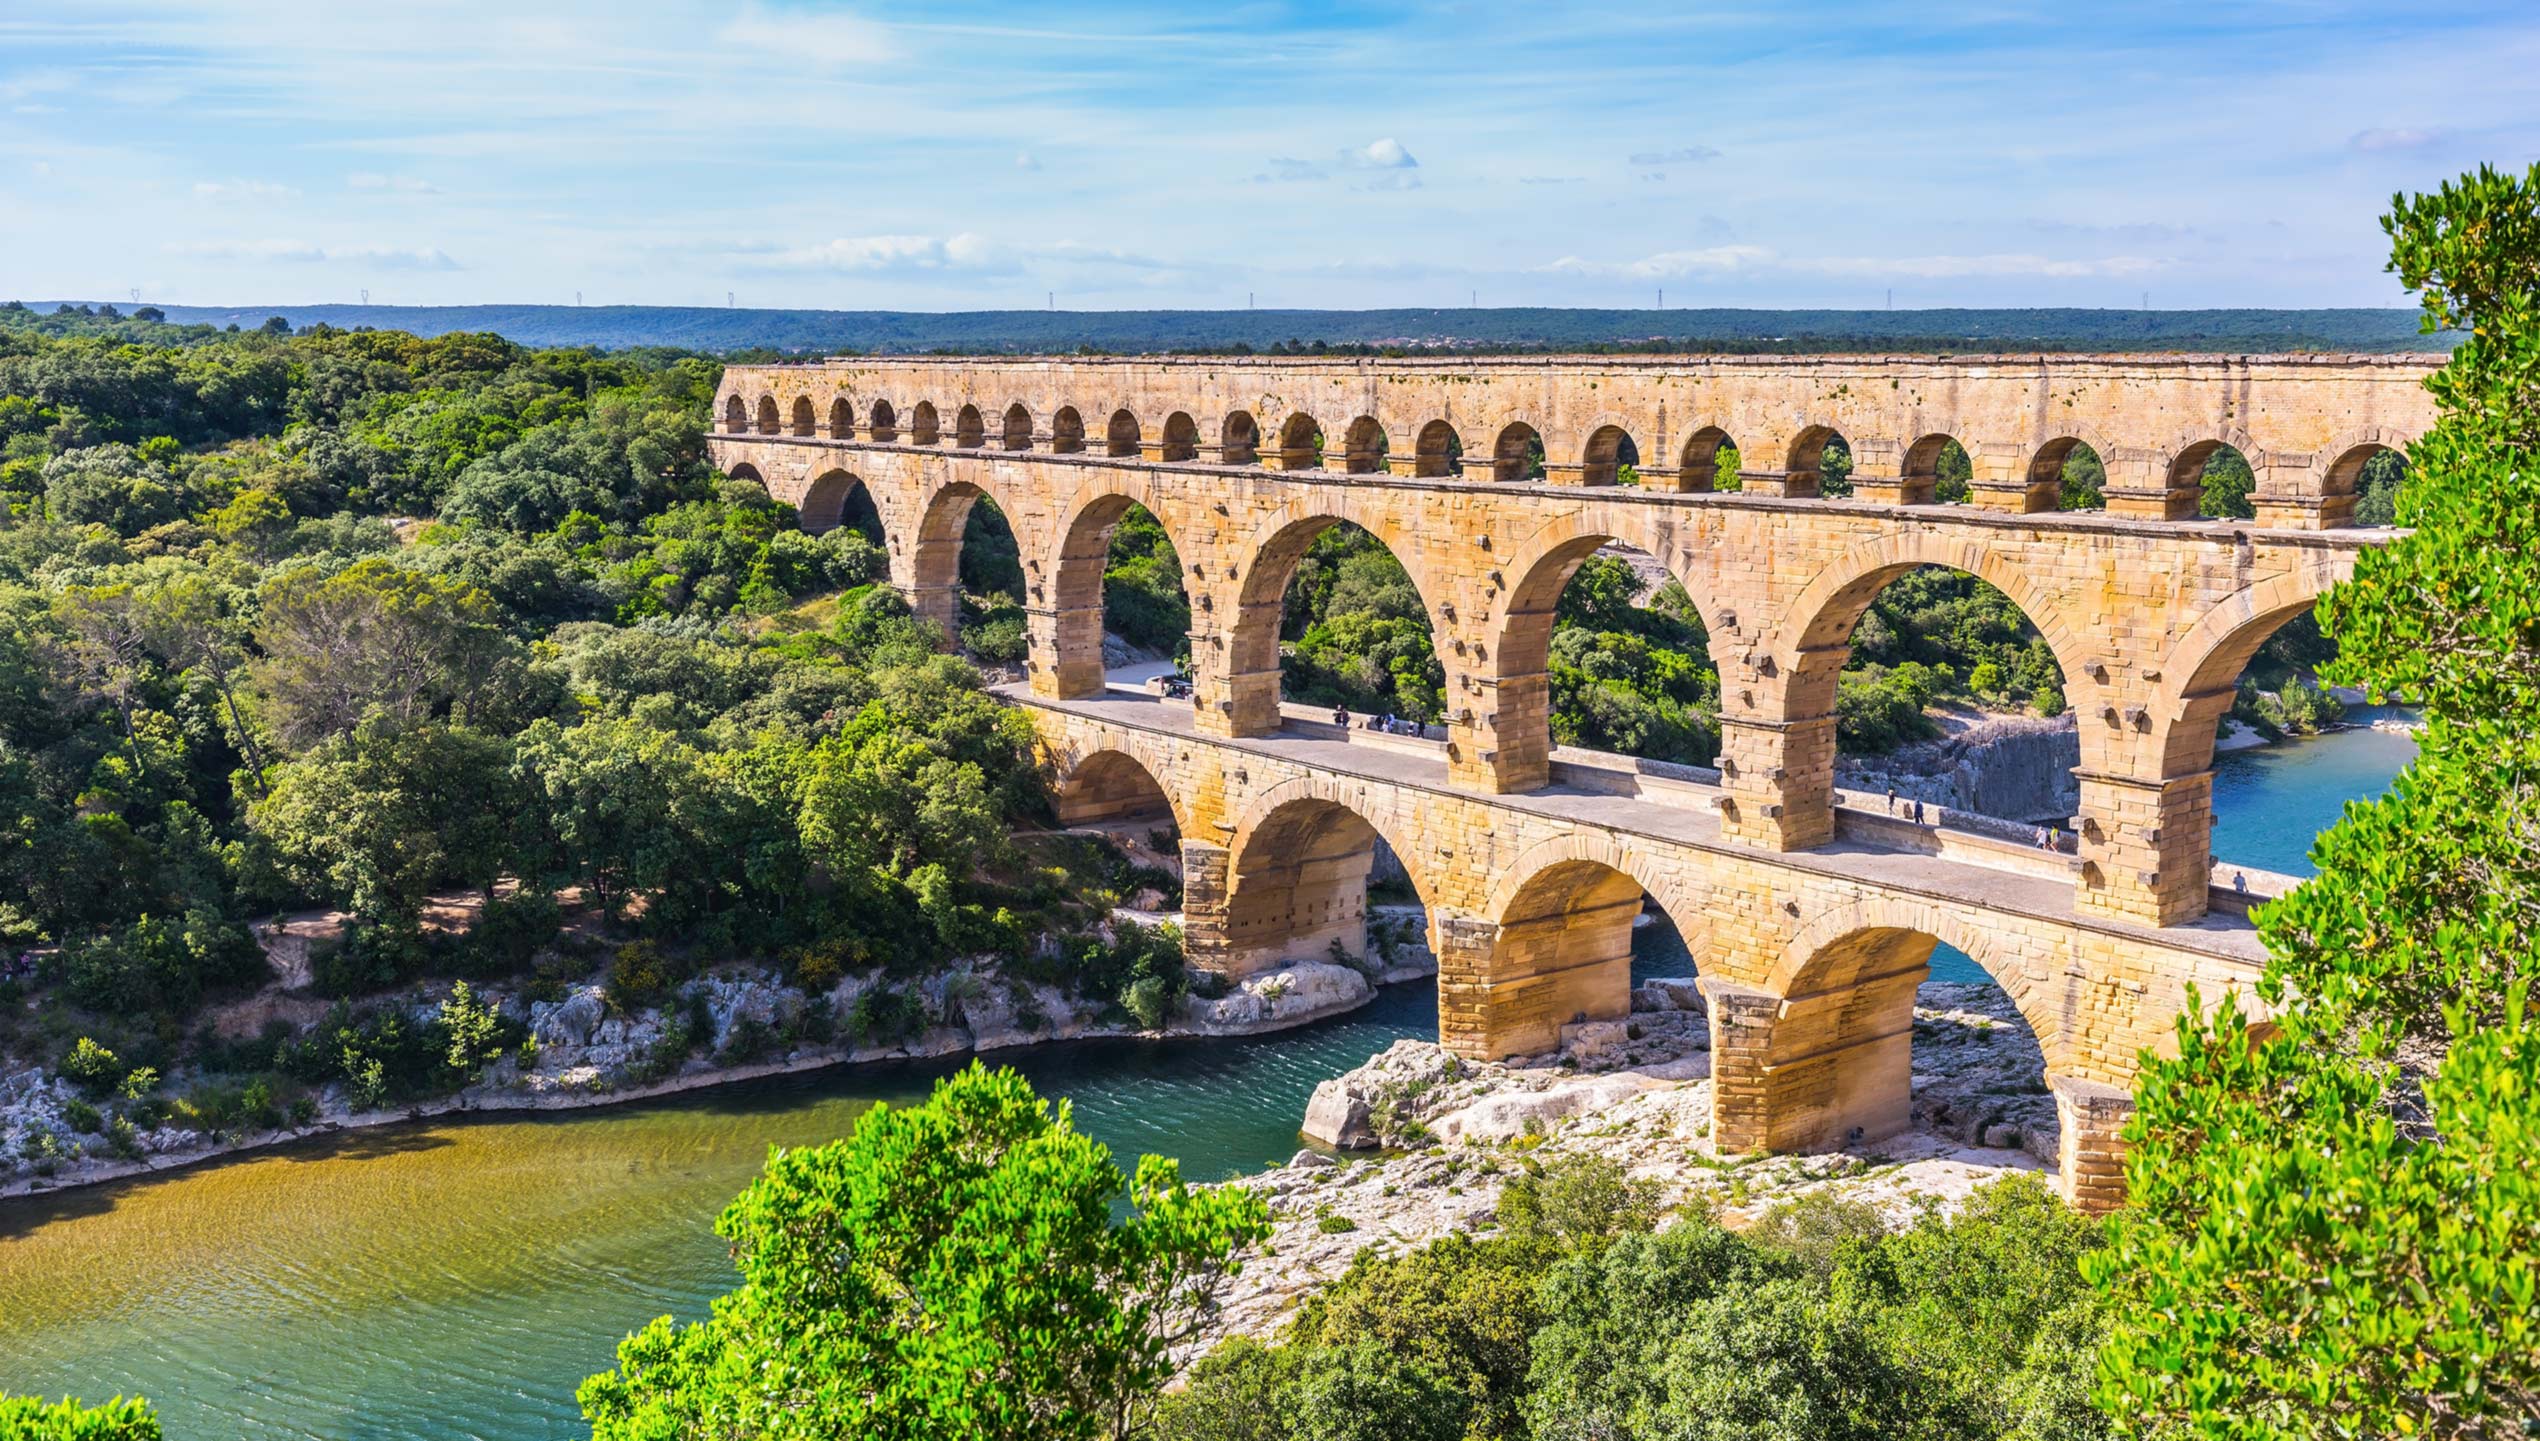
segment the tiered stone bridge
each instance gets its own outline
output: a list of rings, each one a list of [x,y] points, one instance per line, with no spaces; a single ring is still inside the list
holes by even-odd
[[[1646,891],[1683,930],[1713,999],[1716,1141],[1729,1149],[1832,1146],[1897,1130],[1908,1105],[1912,994],[1936,939],[1964,949],[2006,986],[2038,1035],[2063,1121],[2063,1184],[2079,1204],[2111,1204],[2120,1184],[2115,1138],[2140,1049],[2162,1044],[2192,982],[2209,994],[2252,978],[2261,955],[2244,918],[2211,915],[2211,745],[2247,659],[2380,536],[2346,527],[2363,461],[2429,423],[2425,357],[2058,357],[2024,359],[843,361],[728,370],[712,450],[727,472],[758,478],[825,530],[860,484],[882,520],[893,581],[923,615],[956,620],[958,553],[971,505],[988,495],[1009,519],[1026,567],[1030,706],[1055,759],[1069,817],[1169,808],[1184,837],[1193,957],[1235,975],[1364,943],[1364,883],[1380,835],[1426,901],[1441,965],[1441,1039],[1477,1057],[1545,1050],[1563,1023],[1627,1009],[1630,922]],[[1833,784],[1835,687],[1854,624],[1883,585],[1925,563],[1976,573],[2018,601],[2056,652],[2081,728],[2078,856],[1841,809]],[[1616,543],[1657,556],[1701,608],[1723,684],[1723,752],[1716,777],[1553,749],[1546,656],[1556,598],[1587,556]],[[1444,743],[1344,732],[1282,711],[1277,637],[1287,581],[1315,536],[1348,520],[1390,546],[1424,596],[1448,683]],[[1113,528],[1133,504],[1156,515],[1186,570],[1196,704],[1109,691],[1100,656],[1103,571]],[[2225,443],[2244,452],[2258,478],[2258,523],[2190,520],[2204,460]],[[2062,459],[2086,441],[2109,470],[2107,514],[2055,510]],[[1955,437],[1975,464],[1973,504],[1933,504],[1934,460]],[[1816,498],[1817,456],[1840,433],[1856,458],[1851,499]],[[1746,466],[1739,492],[1717,492],[1714,455],[1733,436]]]

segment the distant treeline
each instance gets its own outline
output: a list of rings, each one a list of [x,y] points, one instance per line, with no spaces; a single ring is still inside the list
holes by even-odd
[[[396,329],[427,337],[453,332],[492,332],[524,346],[676,347],[731,356],[863,353],[1350,353],[1373,354],[1579,352],[1646,353],[1766,353],[2092,351],[2244,353],[2448,351],[2456,337],[2421,335],[2414,309],[2144,311],[2075,309],[1806,310],[1498,308],[1494,309],[1085,311],[1008,310],[942,313],[619,306],[488,305],[437,307],[326,305],[227,308],[161,305],[141,309],[173,326],[256,329],[278,316],[289,328]],[[66,302],[27,302],[38,314],[50,314]],[[83,302],[92,316],[114,309],[101,302]]]

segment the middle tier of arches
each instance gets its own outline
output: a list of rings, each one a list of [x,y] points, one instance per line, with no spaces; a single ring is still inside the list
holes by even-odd
[[[1423,602],[1446,680],[1444,756],[1458,784],[1489,794],[1534,791],[1551,779],[1553,745],[1547,652],[1557,602],[1573,573],[1599,549],[1620,545],[1652,555],[1680,583],[1704,622],[1721,685],[1720,813],[1728,835],[1771,850],[1811,849],[1834,837],[1835,688],[1855,624],[1883,585],[1917,566],[1945,566],[1982,578],[2020,606],[2054,654],[2079,723],[2081,801],[2077,881],[2082,908],[2165,925],[2195,917],[2207,905],[2212,740],[2241,668],[2264,638],[2352,568],[2352,542],[2146,527],[2099,518],[2005,517],[1958,511],[1950,523],[1899,524],[1894,511],[1747,502],[1671,502],[1622,491],[1484,491],[1400,481],[1366,485],[1289,473],[1248,480],[1154,464],[717,442],[728,468],[745,463],[812,516],[835,516],[842,488],[865,485],[883,522],[893,581],[921,614],[956,625],[960,540],[972,505],[989,496],[1007,516],[1023,556],[1031,689],[1061,700],[1102,691],[1103,574],[1113,530],[1134,505],[1146,508],[1171,540],[1189,598],[1196,724],[1211,735],[1260,736],[1283,726],[1279,630],[1283,595],[1302,555],[1322,531],[1344,522],[1365,528],[1396,555]]]

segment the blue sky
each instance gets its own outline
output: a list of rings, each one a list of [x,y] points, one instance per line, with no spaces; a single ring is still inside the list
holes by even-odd
[[[2540,152],[2540,6],[2520,3],[2019,5],[1878,4],[932,5],[443,0],[200,4],[86,0],[0,11],[0,295],[143,297],[201,305],[344,300],[715,304],[948,309],[1204,307],[1501,304],[1764,306],[2020,305],[2400,305],[2375,219],[2395,189],[2424,188],[2480,160],[2523,166]]]

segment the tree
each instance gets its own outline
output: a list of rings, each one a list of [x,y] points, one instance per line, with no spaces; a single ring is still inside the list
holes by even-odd
[[[433,888],[454,882],[473,886],[488,896],[511,854],[510,831],[524,806],[508,740],[459,727],[424,725],[402,730],[374,721],[277,767],[268,790],[249,810],[252,827],[270,842],[296,880],[313,892],[344,903],[366,921],[411,926]]]
[[[266,700],[275,730],[286,744],[299,748],[348,731],[371,715],[400,727],[445,714],[494,685],[516,648],[500,633],[492,600],[472,585],[407,569],[384,557],[370,557],[332,575],[313,568],[286,570],[264,586],[255,640],[263,654],[252,675]]]
[[[1132,1435],[1170,1372],[1169,1347],[1195,1332],[1241,1249],[1268,1234],[1266,1207],[1248,1190],[1186,1188],[1173,1162],[1149,1155],[1128,1179],[1103,1147],[1075,1131],[1064,1102],[1053,1112],[1016,1073],[973,1064],[916,1108],[874,1107],[844,1142],[772,1154],[765,1173],[718,1220],[717,1231],[731,1241],[744,1284],[716,1302],[709,1320],[681,1328],[664,1316],[620,1345],[618,1369],[590,1378],[579,1393],[596,1441],[677,1436],[1031,1441]]]
[[[2428,720],[2416,759],[2381,800],[2356,806],[2312,850],[2319,877],[2258,915],[2270,958],[2258,988],[2282,1034],[2264,1043],[2234,1002],[2181,1018],[2176,1059],[2151,1064],[2140,1084],[2127,1171],[2136,1213],[2090,1270],[2115,1302],[2098,1395],[2130,1430],[2220,1437],[2505,1436],[2540,1426],[2540,1033],[2531,999],[2540,921],[2540,840],[2528,821],[2540,797],[2540,165],[2521,177],[2484,169],[2437,192],[2393,201],[2393,270],[2422,295],[2426,324],[2470,335],[2430,381],[2439,419],[2411,449],[2396,518],[2414,532],[2358,559],[2353,579],[2322,597],[2317,615],[2343,649],[2327,678],[2417,700]]]
[[[147,1403],[139,1398],[120,1398],[92,1407],[70,1398],[49,1404],[36,1397],[0,1395],[0,1437],[10,1441],[160,1441],[163,1431]]]

